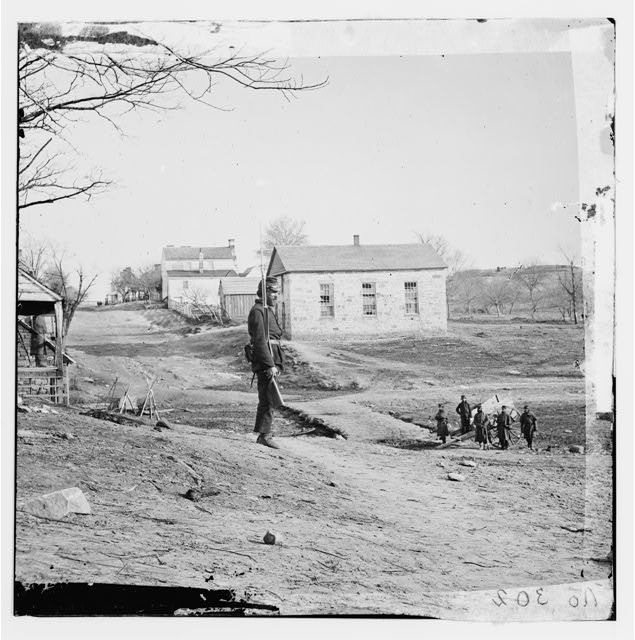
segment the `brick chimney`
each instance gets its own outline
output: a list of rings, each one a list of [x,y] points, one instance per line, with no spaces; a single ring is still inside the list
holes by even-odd
[[[203,273],[204,268],[203,253],[203,252],[202,248],[199,248],[199,273]]]
[[[354,246],[359,246],[359,235],[353,235],[353,240]]]
[[[235,247],[235,243],[234,239],[229,239],[228,242],[228,246],[229,246],[231,250],[231,254],[234,261],[236,260]]]

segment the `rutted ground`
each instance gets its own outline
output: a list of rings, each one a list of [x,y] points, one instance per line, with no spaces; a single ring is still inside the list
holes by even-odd
[[[175,428],[156,432],[151,426],[125,426],[94,419],[70,410],[54,414],[19,414],[19,429],[28,433],[18,439],[17,578],[27,582],[82,581],[234,588],[247,599],[277,605],[283,614],[351,612],[429,614],[425,597],[440,590],[470,590],[536,583],[552,584],[607,577],[608,565],[590,559],[607,556],[611,539],[611,456],[602,453],[609,445],[608,423],[594,423],[594,455],[572,455],[563,448],[531,454],[526,449],[480,452],[469,443],[456,450],[406,449],[377,444],[377,440],[430,440],[429,431],[388,415],[396,411],[424,424],[438,401],[455,402],[462,390],[475,399],[505,387],[519,401],[530,401],[540,417],[539,446],[585,442],[583,380],[558,348],[559,338],[550,332],[552,360],[539,366],[553,369],[555,376],[506,376],[486,362],[491,378],[475,380],[470,364],[463,373],[453,356],[434,362],[436,350],[451,352],[473,339],[472,332],[488,333],[488,327],[453,327],[447,343],[419,341],[408,346],[417,368],[392,346],[393,361],[380,343],[374,356],[371,345],[294,344],[284,390],[289,405],[348,434],[348,440],[295,436],[303,427],[291,414],[278,419],[280,452],[257,446],[251,433],[256,397],[241,355],[246,332],[240,327],[191,333],[191,329],[166,310],[109,310],[78,313],[68,344],[82,366],[76,375],[74,403],[95,403],[104,398],[115,376],[141,399],[146,388],[143,376],[158,376],[156,398]],[[32,517],[19,509],[27,498],[65,486],[81,486],[94,512],[56,523]],[[197,483],[188,466],[217,494],[192,503],[182,495]],[[260,540],[267,529],[283,534],[283,546],[266,546]],[[448,482],[450,471],[463,473],[465,482]],[[475,468],[459,465],[465,456],[476,460]],[[77,436],[68,440],[58,436],[65,431]],[[576,351],[566,339],[562,349]]]

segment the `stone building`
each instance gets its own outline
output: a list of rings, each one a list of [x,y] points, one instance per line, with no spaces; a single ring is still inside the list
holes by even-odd
[[[279,278],[281,288],[278,303],[278,316],[287,338],[325,338],[339,336],[378,336],[406,334],[444,334],[447,330],[446,284],[447,266],[431,246],[423,243],[396,245],[360,245],[358,236],[354,236],[354,244],[339,246],[287,246],[274,248],[268,267],[268,274]]]

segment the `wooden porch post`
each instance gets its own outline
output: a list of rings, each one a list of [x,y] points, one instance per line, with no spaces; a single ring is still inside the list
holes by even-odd
[[[55,401],[57,404],[60,391],[63,393],[64,387],[64,377],[65,375],[63,363],[63,346],[64,342],[63,337],[63,317],[62,300],[54,303],[55,321],[55,364],[58,374],[58,381],[56,381],[55,390]],[[59,381],[61,388],[57,383]]]

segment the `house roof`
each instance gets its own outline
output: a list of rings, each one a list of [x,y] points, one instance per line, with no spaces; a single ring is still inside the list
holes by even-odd
[[[203,259],[234,259],[235,255],[233,246],[213,247],[171,246],[163,247],[162,256],[164,260],[198,260],[201,250],[203,253]]]
[[[223,294],[228,295],[234,295],[238,294],[245,295],[256,295],[257,286],[260,281],[260,277],[231,277],[221,279],[220,284]]]
[[[18,302],[48,302],[53,303],[62,301],[62,297],[35,279],[25,271],[20,268],[18,270]]]
[[[411,270],[432,269],[443,269],[448,267],[430,245],[423,243],[415,244],[367,245],[292,246],[275,247],[269,265],[268,274],[275,276],[289,272],[309,272]]]
[[[182,278],[186,279],[205,278],[211,279],[212,278],[221,278],[237,276],[236,270],[228,270],[225,269],[221,270],[205,270],[201,272],[197,271],[177,270],[167,270],[167,278]]]

